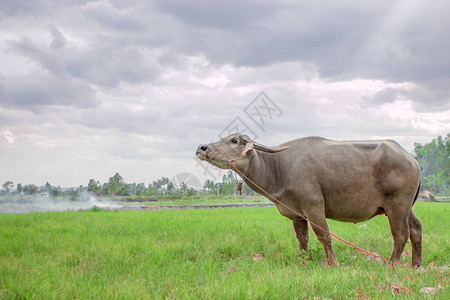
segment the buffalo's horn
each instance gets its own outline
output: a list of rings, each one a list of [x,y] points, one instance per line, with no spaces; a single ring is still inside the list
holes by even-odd
[[[270,153],[275,153],[283,151],[289,148],[289,146],[285,146],[271,147],[267,147],[257,143],[254,143],[254,148],[258,150]]]

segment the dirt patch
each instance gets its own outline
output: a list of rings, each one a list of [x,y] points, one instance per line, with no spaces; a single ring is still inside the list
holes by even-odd
[[[151,202],[159,202],[160,200],[156,198],[113,198],[112,200],[116,201],[117,202],[134,202],[138,203]]]
[[[138,205],[124,205],[118,210],[135,211],[149,211],[158,210],[161,209],[157,206]]]
[[[233,208],[256,207],[270,207],[275,205],[272,203],[255,203],[251,204],[239,203],[229,204],[207,205],[163,205],[159,206],[141,205],[129,205],[123,206],[120,210],[146,211],[150,211],[162,209],[180,210],[195,209],[212,209]]]

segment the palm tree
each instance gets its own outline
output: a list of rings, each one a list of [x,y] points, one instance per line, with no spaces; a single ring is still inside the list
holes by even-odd
[[[204,184],[203,187],[204,190],[210,192],[214,192],[214,185],[215,187],[214,181],[213,181],[209,179],[207,179]]]

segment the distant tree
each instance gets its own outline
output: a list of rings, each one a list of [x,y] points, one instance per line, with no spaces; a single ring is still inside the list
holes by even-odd
[[[128,187],[128,193],[129,195],[133,195],[136,194],[137,186],[138,185],[134,182],[133,184],[129,184]]]
[[[99,195],[101,190],[101,185],[99,181],[95,181],[94,179],[90,179],[88,184],[87,191],[91,192],[97,195]]]
[[[9,193],[11,188],[13,187],[13,182],[11,181],[7,181],[1,186],[3,186],[3,190],[4,189]]]
[[[203,187],[204,191],[210,192],[214,192],[214,181],[213,181],[209,179],[207,179],[204,184]]]
[[[167,177],[163,177],[153,182],[153,185],[158,191],[164,193],[165,195],[167,191],[168,193],[168,186],[170,182],[170,181]]]
[[[48,194],[49,195],[51,195],[53,190],[53,189],[50,183],[48,182],[47,181],[44,187],[44,192]]]
[[[120,188],[119,193],[119,195],[124,196],[129,196],[131,193],[132,188],[130,184],[123,183]]]
[[[214,194],[217,195],[221,195],[223,192],[224,188],[224,184],[222,183],[216,183],[214,186]]]
[[[108,183],[103,183],[101,187],[101,191],[100,193],[103,197],[103,195],[107,195],[109,194],[108,187]]]
[[[139,191],[142,193],[145,191],[146,187],[145,188],[145,183],[141,182],[143,183],[138,183],[136,186],[136,192]]]
[[[23,187],[21,183],[18,183],[16,189],[17,193],[19,193],[19,194],[23,192]]]
[[[444,194],[450,185],[450,133],[443,139],[440,135],[437,139],[433,139],[430,143],[423,145],[415,142],[414,156],[421,166],[422,180],[422,189],[430,190],[434,193],[444,192]]]
[[[153,182],[153,185],[157,187],[159,189],[164,187],[162,186],[164,186],[170,182],[168,178],[167,177],[163,177],[159,179],[157,179],[157,180]]]
[[[196,191],[192,187],[188,187],[186,183],[182,181],[180,189],[180,193],[182,197],[188,197],[196,195]]]
[[[36,194],[38,190],[37,186],[33,184],[28,184],[30,185],[25,185],[23,189],[23,192],[26,194],[31,195]]]
[[[136,188],[135,195],[138,196],[142,196],[144,193],[146,189],[145,184],[143,181],[142,183],[138,183],[136,186]]]
[[[57,197],[61,195],[61,189],[59,185],[57,188],[53,187],[51,194],[52,197]]]
[[[167,190],[170,194],[171,193],[175,191],[175,187],[173,183],[170,181],[167,183]]]
[[[147,196],[154,197],[158,195],[158,191],[157,187],[150,184],[149,184],[147,189],[143,192],[143,195]]]
[[[110,177],[106,187],[107,190],[110,195],[116,196],[120,194],[122,187],[124,183],[123,177],[118,173],[117,173],[112,177]]]
[[[69,200],[73,201],[77,201],[79,193],[78,189],[74,189],[72,188],[68,190],[67,193],[69,197]]]
[[[236,187],[236,178],[233,171],[230,170],[226,173],[228,174],[223,175],[222,180],[223,188],[221,192],[223,194],[228,195],[232,195],[235,193]]]
[[[188,188],[185,182],[183,182],[181,183],[180,192],[182,196],[187,196],[188,192],[187,193]]]

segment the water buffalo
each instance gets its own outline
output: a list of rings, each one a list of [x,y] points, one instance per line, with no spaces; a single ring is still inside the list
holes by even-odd
[[[197,157],[223,169],[232,169],[231,160],[233,160],[236,168],[248,177],[245,181],[256,192],[261,193],[261,188],[309,220],[315,234],[325,250],[327,265],[338,265],[338,261],[332,247],[332,241],[325,218],[354,223],[365,221],[378,215],[385,214],[388,218],[392,235],[393,245],[389,260],[393,263],[399,262],[409,235],[412,246],[412,265],[417,267],[422,265],[421,251],[422,225],[411,209],[418,194],[421,179],[419,165],[399,144],[390,140],[366,141],[335,141],[317,137],[307,137],[290,141],[279,146],[270,148],[254,142],[247,135],[233,134],[215,143],[200,145],[196,153]],[[275,203],[280,213],[291,220],[300,246],[300,250],[306,253],[308,249],[308,222],[279,203]]]

